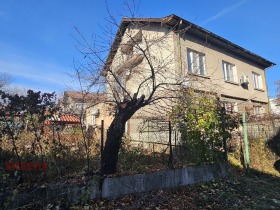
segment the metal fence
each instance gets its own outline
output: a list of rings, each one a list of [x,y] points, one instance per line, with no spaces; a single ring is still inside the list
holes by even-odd
[[[247,133],[249,138],[262,141],[266,141],[275,136],[277,132],[280,128],[280,117],[276,116],[253,116],[255,117],[250,117],[247,121]]]
[[[137,147],[140,146],[145,149],[149,152],[158,152],[166,150],[166,148],[170,146],[170,144],[175,148],[180,138],[178,129],[169,121],[165,119],[155,118],[138,118],[134,119],[132,118],[127,124],[126,135],[125,137],[129,139],[131,146]]]
[[[124,137],[123,135],[122,146],[126,149],[121,151],[129,154],[127,155],[133,154],[141,158],[147,158],[147,156],[153,157],[157,157],[157,161],[166,166],[170,167],[188,165],[195,165],[205,163],[209,163],[225,161],[225,154],[226,152],[222,137],[220,139],[220,143],[213,146],[208,143],[209,147],[205,146],[207,139],[198,140],[202,143],[195,148],[189,145],[185,144],[185,141],[182,141],[182,137],[178,125],[174,124],[169,120],[162,118],[152,118],[144,117],[142,118],[132,118],[127,122]],[[145,164],[136,160],[132,160],[130,164]],[[104,137],[100,142],[104,142],[106,138],[106,128],[104,131]],[[207,155],[202,154],[207,149]],[[199,146],[205,147],[200,149]],[[148,162],[154,160],[146,160]]]
[[[138,153],[142,155],[150,155],[162,157],[165,165],[176,164],[197,164],[198,155],[191,149],[194,149],[183,143],[179,127],[166,119],[162,118],[142,117],[144,118],[131,118],[127,123],[122,145],[128,153]],[[77,125],[76,126],[52,127],[50,126],[43,135],[39,142],[36,138],[35,134],[27,131],[23,131],[16,141],[17,148],[22,155],[26,154],[29,157],[34,154],[41,155],[40,146],[42,146],[44,154],[55,154],[55,158],[59,159],[63,157],[68,157],[72,159],[77,158],[84,159],[88,153],[95,162],[94,169],[98,170],[102,151],[106,140],[107,130],[103,125],[89,128],[88,130],[82,130],[81,126]],[[247,131],[249,139],[252,138],[265,141],[274,136],[280,127],[280,118],[271,118],[259,117],[257,118],[250,118],[247,123]],[[214,155],[218,154],[219,160],[221,161],[225,160],[225,155],[227,147],[222,140],[220,144],[211,148],[209,152]],[[9,151],[11,155],[14,154],[14,146],[10,138],[3,136],[0,143],[1,151]],[[242,128],[240,134],[239,142],[242,141]],[[202,148],[196,148],[199,152],[203,153]],[[206,162],[212,160],[205,159]]]

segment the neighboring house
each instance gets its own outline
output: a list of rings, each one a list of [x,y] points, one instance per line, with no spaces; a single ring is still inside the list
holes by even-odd
[[[99,127],[101,126],[101,122],[103,119],[104,123],[104,128],[107,129],[108,129],[109,125],[111,124],[113,115],[111,114],[112,108],[113,107],[108,104],[102,102],[93,105],[86,108],[85,116],[86,126],[87,128],[91,127],[96,128],[94,127]]]
[[[104,101],[104,97],[102,94],[88,93],[79,92],[73,91],[64,91],[64,95],[63,98],[59,99],[58,104],[58,106],[63,110],[61,110],[64,115],[61,116],[68,116],[67,120],[72,114],[72,118],[76,116],[82,117],[82,122],[86,127],[87,129],[89,126],[93,126],[101,125],[101,120],[105,120],[105,123],[107,127],[110,122],[110,120],[109,113],[105,112],[105,107],[109,107],[108,106],[100,102]]]
[[[160,64],[165,62],[168,68],[163,77],[167,80],[184,81],[182,85],[191,87],[196,90],[217,93],[221,101],[227,110],[237,112],[250,111],[254,114],[261,114],[269,112],[269,103],[265,70],[275,64],[209,31],[175,15],[171,15],[161,18],[123,18],[106,62],[106,67],[102,70],[106,73],[106,68],[114,69],[119,79],[120,83],[115,85],[115,89],[121,91],[120,84],[124,86],[131,94],[138,90],[140,76],[145,77],[145,73],[137,74],[134,72],[144,72],[148,64],[143,54],[136,46],[144,46],[149,47],[149,52],[152,56],[151,62],[157,62]],[[143,120],[144,112],[146,117],[153,106],[147,106],[137,112],[128,123],[127,127],[127,131],[131,130],[132,126],[138,125],[138,131],[134,133],[130,132],[133,138],[141,139],[140,135],[141,131],[148,119]],[[149,44],[154,37],[160,37],[155,44]],[[153,111],[149,116],[151,118],[155,116]],[[153,122],[155,125],[159,122]],[[162,137],[166,140],[166,136]]]
[[[91,124],[91,120],[89,121],[88,122],[89,118],[86,110],[94,105],[99,103],[102,99],[103,95],[102,94],[88,93],[73,91],[64,91],[64,93],[63,98],[62,98],[58,100],[58,105],[61,109],[62,114],[70,114],[80,116],[82,119],[82,123],[87,127]]]
[[[63,113],[74,114],[81,116],[84,111],[85,111],[86,107],[90,105],[96,101],[97,96],[96,94],[79,92],[75,91],[64,91],[64,93],[63,98],[59,99],[58,104],[59,107],[61,107]]]

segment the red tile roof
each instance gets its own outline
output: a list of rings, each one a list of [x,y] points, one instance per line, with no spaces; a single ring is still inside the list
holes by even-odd
[[[46,124],[57,123],[74,124],[79,124],[80,122],[80,117],[76,115],[70,115],[65,114],[61,115],[55,115],[50,118],[46,121]]]

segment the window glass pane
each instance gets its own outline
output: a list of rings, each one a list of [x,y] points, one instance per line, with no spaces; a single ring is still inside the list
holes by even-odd
[[[224,79],[227,80],[227,74],[226,67],[226,63],[223,63],[223,69],[224,75]]]
[[[254,88],[258,89],[262,89],[263,88],[261,76],[258,74],[253,72],[253,76]]]
[[[256,76],[254,72],[253,75],[254,88],[256,88]]]
[[[191,72],[192,72],[192,52],[188,51],[188,71]]]
[[[205,68],[205,55],[201,53],[196,52],[189,50],[187,50],[188,68],[188,72],[190,72],[194,74],[202,75],[206,75]]]
[[[257,74],[255,75],[256,79],[256,88],[259,88],[259,79]]]
[[[205,67],[204,64],[205,66],[204,61],[204,56],[200,54],[199,57],[199,67],[200,71],[199,74],[201,75],[205,75],[205,70],[204,72]]]
[[[262,80],[261,75],[258,75],[259,80],[258,78],[259,84],[259,89],[263,89]]]
[[[224,78],[226,81],[236,82],[236,77],[237,79],[236,73],[235,66],[229,63],[223,62],[223,66]]]
[[[193,73],[197,74],[198,73],[199,61],[198,54],[197,53],[193,53],[194,60],[193,61]]]

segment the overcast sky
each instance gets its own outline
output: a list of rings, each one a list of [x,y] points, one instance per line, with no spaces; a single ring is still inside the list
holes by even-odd
[[[64,90],[74,87],[73,79],[67,75],[73,71],[73,59],[83,59],[82,55],[75,49],[77,34],[74,29],[75,25],[86,37],[91,38],[92,33],[101,34],[100,26],[107,24],[106,19],[108,15],[104,0],[0,0],[0,71],[10,73],[13,78],[13,86],[60,93]],[[138,17],[163,17],[171,14],[175,14],[208,30],[279,65],[280,65],[280,43],[279,39],[280,29],[279,25],[280,15],[280,1],[276,0],[172,0],[141,0],[139,6],[135,8]],[[130,16],[129,11],[122,0],[107,0],[110,12],[120,21],[122,16]],[[273,82],[280,79],[279,67],[275,66],[267,70],[267,78],[270,98],[276,97],[276,87]]]

